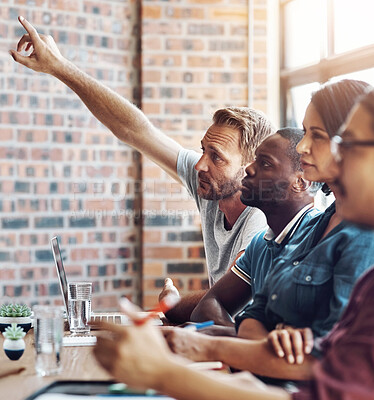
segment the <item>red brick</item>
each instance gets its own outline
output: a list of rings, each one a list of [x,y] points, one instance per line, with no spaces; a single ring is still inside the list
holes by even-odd
[[[0,141],[8,141],[12,140],[13,136],[13,131],[10,129],[4,128],[0,128]]]
[[[88,260],[97,259],[99,256],[99,251],[98,249],[88,248],[80,248],[78,249],[72,249],[70,255],[71,253],[71,259],[72,261],[83,260]]]
[[[57,9],[65,11],[75,11],[75,12],[79,11],[79,3],[74,0],[50,0],[50,4],[49,5],[50,9]]]
[[[186,96],[188,99],[201,100],[213,100],[219,98],[225,99],[226,95],[226,88],[216,87],[214,91],[209,87],[201,87],[199,88],[187,88],[186,92]]]
[[[182,65],[182,56],[180,55],[175,55],[153,54],[149,54],[151,55],[146,55],[143,57],[143,61],[144,65],[149,66],[158,66],[173,67],[177,67]]]
[[[224,65],[224,61],[223,57],[217,56],[211,56],[207,57],[201,56],[189,56],[187,59],[187,65],[190,67],[223,67]]]
[[[178,71],[166,71],[166,73],[165,78],[166,82],[180,83],[189,84],[203,83],[205,80],[206,73],[196,71],[188,70],[188,72]]]
[[[142,110],[146,115],[155,114],[160,114],[161,112],[161,107],[159,103],[151,103],[143,102],[142,106]]]
[[[147,37],[143,38],[142,43],[142,48],[143,52],[159,50],[163,49],[162,48],[162,41],[160,37],[156,37],[150,36],[151,37]]]
[[[240,22],[247,21],[248,17],[248,8],[246,7],[240,7],[236,6],[236,7],[231,6],[229,7],[211,8],[210,10],[209,17],[213,20],[217,20],[221,19],[225,21],[225,22],[230,21],[237,23]]]
[[[14,280],[15,278],[15,270],[13,269],[9,269],[5,268],[7,269],[0,269],[0,280]]]
[[[143,253],[144,253],[144,257],[148,258],[161,259],[166,259],[181,258],[183,253],[183,249],[179,248],[167,247],[145,247]]]
[[[146,19],[146,18],[157,19],[161,18],[161,14],[162,10],[160,6],[147,5],[143,5],[142,8],[142,17]]]
[[[215,4],[224,3],[224,0],[187,0],[188,3],[195,4]]]
[[[170,18],[187,19],[204,19],[206,14],[205,10],[204,8],[178,7],[168,6],[165,11],[166,17]]]

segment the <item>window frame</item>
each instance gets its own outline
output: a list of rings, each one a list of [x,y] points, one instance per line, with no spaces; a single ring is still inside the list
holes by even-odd
[[[335,54],[334,43],[334,22],[332,17],[334,4],[332,0],[326,0],[326,12],[327,20],[325,26],[325,31],[326,37],[325,44],[321,46],[321,58],[318,62],[304,66],[292,68],[285,68],[285,46],[286,46],[284,34],[285,15],[284,10],[285,5],[296,0],[279,0],[280,8],[280,33],[281,43],[280,50],[281,54],[280,61],[280,114],[281,122],[284,126],[287,120],[286,116],[287,106],[287,95],[289,90],[293,87],[315,82],[323,83],[336,76],[356,72],[374,67],[374,44],[361,47],[343,53]]]

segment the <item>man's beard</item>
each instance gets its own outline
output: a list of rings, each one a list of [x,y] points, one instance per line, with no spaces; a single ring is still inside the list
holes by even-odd
[[[267,183],[265,186],[266,180],[258,187],[252,187],[251,195],[249,196],[243,197],[243,193],[240,198],[240,199],[243,204],[249,206],[258,208],[269,207],[269,206],[274,207],[278,204],[288,199],[289,194],[288,189],[289,183],[285,181],[281,181],[270,185]]]
[[[241,180],[244,174],[244,167],[236,174],[234,178],[224,181],[226,182],[215,181],[207,183],[208,182],[204,182],[204,186],[209,186],[208,190],[204,190],[199,186],[197,190],[198,196],[206,200],[222,200],[231,197],[238,192],[241,186]],[[201,171],[198,176],[203,180],[208,181],[208,180]]]

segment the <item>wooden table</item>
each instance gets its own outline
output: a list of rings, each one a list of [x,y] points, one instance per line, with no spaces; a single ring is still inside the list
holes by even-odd
[[[93,346],[82,347],[63,347],[62,356],[63,371],[58,375],[47,377],[41,377],[35,374],[35,360],[34,337],[33,330],[30,330],[25,337],[26,348],[24,353],[20,359],[16,361],[10,361],[5,354],[2,347],[3,343],[3,338],[1,334],[0,343],[0,362],[3,367],[24,367],[27,369],[17,375],[12,375],[4,378],[0,378],[0,398],[6,400],[23,400],[39,389],[57,380],[109,380],[110,376],[99,366],[94,357],[92,352]]]

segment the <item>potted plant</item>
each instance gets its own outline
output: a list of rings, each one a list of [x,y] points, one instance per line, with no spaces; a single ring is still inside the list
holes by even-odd
[[[22,330],[24,329],[20,327],[15,323],[12,323],[10,327],[5,328],[5,332],[2,333],[5,338],[3,345],[3,349],[10,360],[18,360],[22,355],[24,351],[25,347],[25,343],[23,339],[26,333]]]
[[[16,323],[18,326],[22,327],[25,333],[32,327],[31,320],[31,309],[27,306],[23,304],[10,304],[8,305],[2,305],[0,308],[0,331],[4,332],[5,328],[10,326],[12,323]]]

